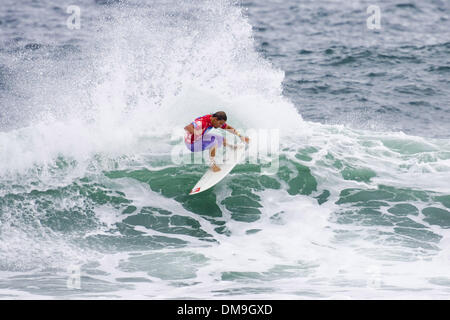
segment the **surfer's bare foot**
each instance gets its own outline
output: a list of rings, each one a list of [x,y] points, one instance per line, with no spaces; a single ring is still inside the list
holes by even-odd
[[[213,171],[213,172],[217,172],[221,170],[220,167],[217,166],[215,162],[215,160],[212,156],[210,159],[210,166]]]

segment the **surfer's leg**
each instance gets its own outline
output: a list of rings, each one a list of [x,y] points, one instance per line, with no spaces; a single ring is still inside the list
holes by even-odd
[[[217,147],[215,144],[211,149],[210,147],[210,155],[211,169],[215,172],[217,172],[221,170],[220,167],[217,166],[214,159],[215,159],[215,155]]]
[[[216,150],[222,146],[224,138],[220,135],[210,134],[205,134],[203,137],[203,146],[204,150],[209,149],[210,153],[210,159],[211,169],[215,172],[222,170],[216,165],[215,160]]]
[[[215,157],[215,155],[217,147],[215,146],[211,148],[210,151],[210,157],[213,158]]]
[[[203,138],[203,150],[210,149],[214,147],[220,148],[223,144],[224,139],[225,140],[223,136],[214,134],[205,134]]]
[[[217,165],[215,162],[216,151],[222,144],[223,137],[222,136],[212,135],[206,135],[204,138],[205,145],[205,149],[209,149],[210,161],[210,165],[213,172],[217,172],[221,170]]]

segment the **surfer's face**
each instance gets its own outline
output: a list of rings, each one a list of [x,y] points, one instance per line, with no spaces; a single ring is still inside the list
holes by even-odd
[[[227,121],[223,120],[218,120],[217,118],[213,117],[211,119],[211,124],[212,124],[214,128],[218,128],[222,126],[223,126],[223,124]]]

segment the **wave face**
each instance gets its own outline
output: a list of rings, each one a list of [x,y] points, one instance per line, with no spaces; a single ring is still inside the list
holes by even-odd
[[[271,4],[212,1],[94,1],[81,1],[81,28],[73,30],[66,27],[67,10],[48,1],[33,4],[23,1],[0,15],[6,38],[0,51],[0,296],[7,298],[81,298],[295,298],[444,298],[450,282],[448,267],[450,260],[450,140],[443,134],[423,135],[380,129],[390,122],[368,127],[366,120],[329,123],[330,109],[316,107],[314,120],[308,104],[304,120],[301,99],[318,94],[331,104],[336,93],[319,84],[330,73],[350,72],[365,55],[405,67],[398,57],[390,56],[380,49],[369,47],[371,54],[328,48],[322,57],[329,63],[316,71],[318,79],[299,79],[302,73],[294,65],[314,62],[297,58],[278,41],[264,43],[265,38],[274,38],[273,26],[264,26]],[[174,151],[183,146],[181,129],[195,117],[219,109],[227,111],[229,123],[250,134],[276,129],[280,151],[269,156],[278,170],[268,173],[263,162],[247,161],[237,166],[217,187],[193,197],[187,194],[206,170],[203,163],[174,162]],[[448,44],[432,44],[419,50],[448,56]],[[313,44],[295,55],[306,56],[323,51]],[[390,6],[388,10],[420,10],[413,5]],[[365,13],[364,2],[358,2],[352,9]],[[36,20],[44,11],[49,18],[37,25]],[[315,2],[307,3],[303,9],[314,10]],[[385,78],[375,90],[385,90]],[[317,18],[330,13],[317,9]],[[446,73],[443,66],[429,72]],[[404,90],[420,94],[412,85]],[[383,77],[377,70],[369,78]],[[402,116],[387,108],[393,118]]]

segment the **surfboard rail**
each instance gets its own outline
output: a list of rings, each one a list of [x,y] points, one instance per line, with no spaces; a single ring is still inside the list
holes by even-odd
[[[221,170],[215,173],[210,167],[206,172],[200,179],[194,187],[190,191],[189,195],[197,194],[207,190],[213,187],[228,175],[236,165],[242,161],[245,155],[246,146],[242,144],[238,144],[237,150],[227,149],[225,158],[223,163],[217,165]]]

